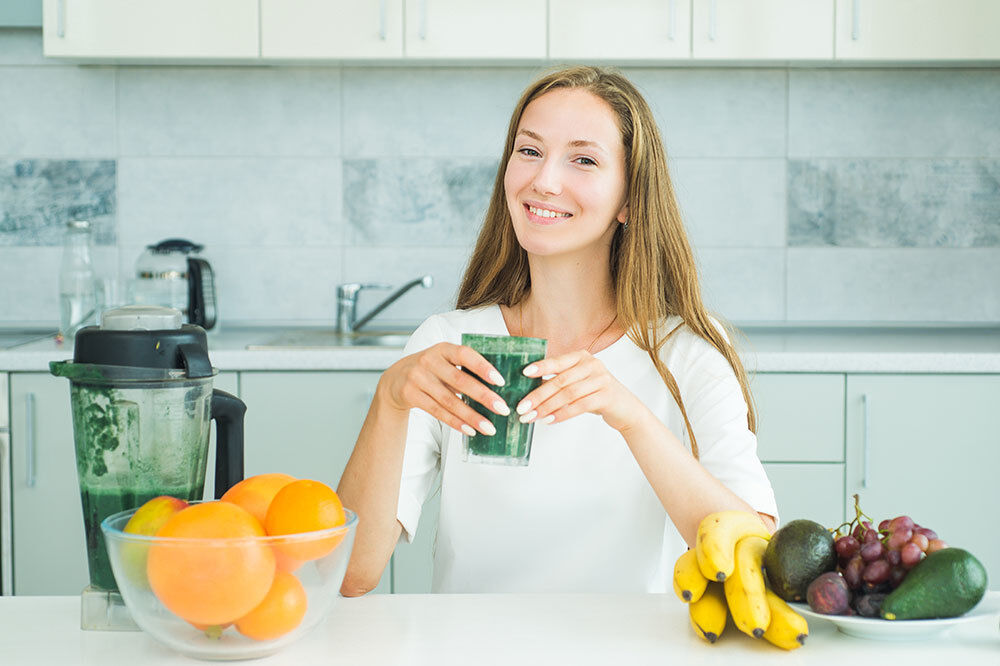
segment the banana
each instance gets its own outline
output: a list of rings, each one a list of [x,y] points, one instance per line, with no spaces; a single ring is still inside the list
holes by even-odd
[[[762,637],[770,622],[770,611],[765,592],[765,585],[762,568],[762,558],[768,542],[764,538],[754,535],[748,535],[738,541],[735,550],[735,567],[732,575],[724,580],[724,590],[729,609],[735,624],[741,631],[755,638]]]
[[[745,511],[723,511],[710,514],[702,520],[697,531],[696,548],[698,563],[703,575],[710,580],[722,582],[731,575],[735,567],[734,554],[736,544],[743,536],[754,535],[767,539],[771,536],[757,514]]]
[[[674,591],[681,600],[687,602],[695,602],[699,600],[705,591],[708,581],[702,574],[698,564],[696,552],[694,549],[689,549],[679,557],[675,564],[673,583]]]
[[[696,601],[689,604],[689,613],[692,626],[698,636],[710,643],[714,643],[721,635],[726,625],[728,614],[723,588],[720,583],[710,582],[702,596]]]
[[[808,625],[805,619],[772,591],[767,588],[766,595],[771,615],[771,622],[762,636],[771,643],[781,648],[788,650],[797,649],[803,645],[808,635]]]

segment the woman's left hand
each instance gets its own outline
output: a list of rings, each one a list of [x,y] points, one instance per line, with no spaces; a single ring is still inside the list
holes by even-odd
[[[522,422],[558,423],[582,413],[594,413],[599,415],[613,428],[622,432],[634,426],[648,410],[642,402],[610,373],[602,362],[586,351],[581,350],[552,358],[547,358],[532,364],[524,369],[524,375],[531,377],[543,377],[554,375],[524,397],[515,408]]]

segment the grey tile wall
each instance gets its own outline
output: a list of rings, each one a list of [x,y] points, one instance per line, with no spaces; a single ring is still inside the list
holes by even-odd
[[[385,312],[385,321],[412,321],[450,307],[492,188],[510,110],[537,71],[521,67],[198,67],[76,66],[42,58],[40,31],[0,29],[0,322],[55,323],[60,230],[69,216],[89,215],[97,229],[99,271],[128,277],[143,246],[170,236],[186,236],[203,243],[217,273],[223,321],[330,321],[338,281],[401,282],[430,271],[436,287],[412,293]],[[650,102],[667,147],[675,187],[700,266],[706,300],[720,314],[735,321],[1000,321],[1000,87],[1000,69],[924,69],[648,68],[625,69]],[[381,294],[363,294],[360,309],[372,306]]]

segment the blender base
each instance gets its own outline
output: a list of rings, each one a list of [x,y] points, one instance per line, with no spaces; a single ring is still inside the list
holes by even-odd
[[[86,630],[111,631],[138,631],[139,627],[135,623],[120,594],[115,591],[108,591],[90,586],[86,586],[81,595],[81,629]]]

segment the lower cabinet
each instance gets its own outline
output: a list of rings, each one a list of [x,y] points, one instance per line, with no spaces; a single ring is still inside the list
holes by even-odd
[[[68,380],[43,373],[10,373],[12,546],[13,593],[19,595],[73,595],[81,592],[89,580],[82,512],[75,458],[69,384]],[[222,373],[215,378],[214,386],[235,394],[239,393],[236,373]]]

